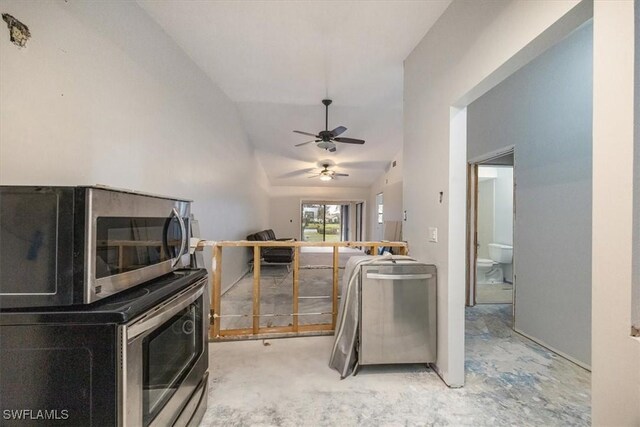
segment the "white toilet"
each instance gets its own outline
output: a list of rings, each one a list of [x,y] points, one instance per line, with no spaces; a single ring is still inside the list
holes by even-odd
[[[490,243],[488,246],[489,255],[491,259],[478,258],[477,261],[477,277],[476,275],[477,284],[485,284],[502,283],[504,280],[504,276],[501,264],[512,264],[513,250],[512,246],[495,243]]]

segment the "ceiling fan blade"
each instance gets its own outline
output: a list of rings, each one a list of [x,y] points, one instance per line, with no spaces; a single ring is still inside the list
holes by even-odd
[[[312,140],[308,141],[294,145],[295,147],[299,147],[313,142],[318,142],[321,140]]]
[[[349,174],[337,173],[332,174],[335,176],[349,176]]]
[[[338,126],[330,132],[332,137],[335,137],[343,133],[347,130],[347,128],[343,126]]]
[[[295,130],[292,132],[305,135],[310,136],[317,138],[319,138],[319,136],[312,133],[305,132],[296,130]]]
[[[275,178],[280,179],[294,178],[304,176],[309,173],[316,173],[318,172],[314,172],[314,168],[308,168],[304,169],[298,170],[293,171],[280,175]]]
[[[364,140],[349,138],[339,137],[333,139],[337,142],[355,144],[364,144],[365,142]]]
[[[320,174],[314,174],[314,175],[307,177],[310,178],[316,178],[322,175]]]

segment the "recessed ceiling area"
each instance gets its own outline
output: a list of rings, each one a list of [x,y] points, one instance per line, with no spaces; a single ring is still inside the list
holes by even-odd
[[[139,0],[140,4],[159,24],[236,104],[248,136],[272,186],[298,186],[321,185],[356,187],[369,187],[384,171],[385,167],[402,146],[403,61],[448,6],[451,0],[409,1],[186,1],[172,0],[159,1]],[[321,102],[325,97],[334,100],[329,109],[329,130],[341,125],[348,128],[343,137],[365,139],[365,145],[338,144],[336,152],[330,153],[311,144],[300,147],[293,146],[311,139],[291,131],[296,130],[315,133],[325,129],[325,108]],[[337,172],[348,173],[350,177],[325,183],[308,178],[307,169],[320,172],[322,161],[329,159]]]

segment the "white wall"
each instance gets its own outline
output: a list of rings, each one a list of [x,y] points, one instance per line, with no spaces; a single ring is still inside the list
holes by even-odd
[[[590,14],[588,5],[575,9],[577,1],[528,2],[454,1],[405,61],[404,98],[404,203],[408,216],[405,231],[413,255],[426,262],[435,263],[438,269],[438,338],[437,367],[446,382],[453,387],[464,384],[464,312],[465,290],[466,154],[464,130],[459,129],[465,122],[466,110],[457,108],[467,105],[587,19]],[[427,242],[428,226],[439,227],[439,243]],[[457,138],[452,146],[449,138]],[[444,195],[440,203],[439,192]]]
[[[488,248],[488,244],[493,242],[494,238],[494,220],[495,196],[494,192],[495,188],[495,179],[486,179],[478,181],[478,197],[477,220],[477,242],[478,240],[477,257],[480,258],[489,259]]]
[[[494,242],[502,244],[513,245],[513,236],[514,232],[513,223],[514,216],[513,207],[513,196],[514,192],[513,181],[513,168],[509,167],[496,167],[497,177],[495,184],[495,206],[494,229]],[[502,265],[504,279],[508,282],[513,282],[513,263]]]
[[[361,201],[365,202],[364,217],[363,221],[367,221],[366,215],[367,211],[366,203],[369,193],[368,188],[331,187],[331,182],[327,182],[326,186],[316,187],[275,186],[270,189],[268,227],[273,229],[277,237],[291,237],[301,240],[301,216],[300,207],[302,201]],[[351,218],[354,219],[355,209],[351,213]],[[355,227],[351,226],[351,232],[355,233]]]
[[[596,1],[594,7],[594,30],[593,209],[592,278],[593,282],[592,341],[592,421],[594,426],[640,426],[640,340],[630,337],[631,309],[633,210],[632,190],[633,186],[634,130],[634,2]]]
[[[515,330],[589,367],[591,360],[591,267],[592,92],[592,25],[587,23],[564,40],[538,57],[468,106],[467,148],[470,159],[514,145],[516,200],[514,267],[517,278],[515,286]],[[514,216],[508,208],[500,220],[496,210],[496,224]],[[507,187],[504,192],[513,194],[513,189]]]
[[[382,240],[384,233],[383,226],[378,224],[377,219],[377,212],[376,195],[383,192],[383,221],[403,221],[403,187],[402,183],[403,175],[403,154],[401,149],[393,158],[390,162],[385,172],[374,182],[370,188],[368,200],[369,202],[368,216],[369,220],[367,226],[369,238],[375,240]],[[395,161],[395,166],[392,165]]]
[[[513,210],[513,168],[509,167],[496,167],[497,177],[495,181],[495,205],[494,228],[494,242],[502,244],[513,245],[513,219],[514,215]],[[467,113],[469,119],[469,110]]]
[[[102,184],[194,199],[193,211],[200,221],[202,237],[215,240],[241,238],[250,230],[266,226],[267,198],[263,176],[240,122],[235,106],[148,16],[134,2],[41,2],[2,1],[2,12],[11,14],[29,26],[32,36],[23,50],[10,43],[6,27],[0,33],[0,183],[5,184],[69,185]],[[225,284],[234,281],[246,265],[246,257],[226,257],[223,268]]]

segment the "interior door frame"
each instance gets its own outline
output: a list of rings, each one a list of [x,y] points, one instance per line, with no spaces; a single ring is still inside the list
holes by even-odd
[[[477,264],[477,220],[478,198],[478,164],[469,162],[467,165],[467,225],[466,248],[466,256],[467,260],[466,265],[466,306],[472,307],[476,305],[476,296],[477,284],[476,280]]]
[[[516,212],[516,161],[515,144],[469,160],[467,164],[467,225],[466,248],[466,298],[465,305],[471,307],[477,305],[477,257],[478,235],[477,227],[478,205],[478,166],[491,166],[496,160],[509,155],[513,155],[513,162],[512,166],[514,171],[513,176],[513,225],[512,229],[513,247],[513,254],[512,269],[513,273],[512,320],[512,326],[515,326],[516,294],[516,274],[515,261],[516,249],[515,244],[516,238],[515,234]],[[499,164],[494,163],[493,165],[499,166]]]

